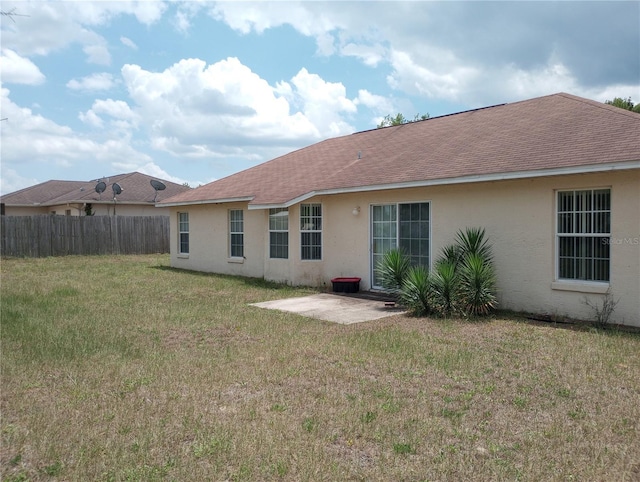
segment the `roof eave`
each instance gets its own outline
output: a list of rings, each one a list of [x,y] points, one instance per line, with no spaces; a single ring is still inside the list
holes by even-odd
[[[489,182],[524,179],[531,178],[602,172],[635,169],[640,169],[640,160],[604,164],[526,171],[507,172],[491,174],[466,176],[459,177],[386,184],[350,187],[312,191],[282,203],[266,203],[249,205],[250,210],[281,208],[287,208],[316,196],[325,195],[341,194],[421,187],[483,182]]]
[[[166,202],[156,203],[156,207],[175,207],[195,205],[218,204],[240,202],[249,202],[255,198],[252,196],[247,196],[243,197],[224,198],[218,199],[210,199],[193,201],[171,202]]]

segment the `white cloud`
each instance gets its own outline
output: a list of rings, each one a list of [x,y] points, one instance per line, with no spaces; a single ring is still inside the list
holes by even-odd
[[[470,86],[477,81],[479,73],[472,67],[468,67],[453,61],[449,64],[434,66],[425,67],[424,64],[417,63],[409,53],[392,50],[390,62],[394,70],[387,78],[389,85],[393,88],[414,95],[423,96],[429,98],[441,98],[454,101],[460,100]]]
[[[356,112],[356,105],[347,98],[343,84],[326,82],[318,76],[303,69],[289,83],[281,82],[274,87],[249,69],[236,58],[229,58],[210,65],[199,59],[184,59],[161,72],[149,72],[136,65],[125,65],[122,70],[124,82],[135,105],[133,109],[151,134],[150,144],[156,149],[167,151],[178,157],[201,157],[222,158],[227,156],[260,159],[260,153],[270,152],[276,146],[298,146],[313,142],[325,137],[349,133],[355,130],[343,119],[343,115]]]
[[[248,34],[253,31],[260,34],[266,30],[284,25],[290,25],[303,35],[316,38],[319,54],[327,56],[335,53],[335,39],[332,32],[346,29],[340,9],[328,8],[326,4],[311,2],[306,4],[295,2],[218,2],[211,8],[210,13],[215,19],[225,22],[231,28],[244,34]],[[336,3],[340,7],[342,4]]]
[[[340,53],[345,56],[352,56],[361,59],[364,64],[370,67],[376,67],[386,58],[387,53],[382,45],[369,45],[352,43],[348,43],[340,48]]]
[[[15,169],[2,167],[0,179],[0,194],[3,195],[10,193],[44,182],[32,177],[22,177]]]
[[[358,91],[358,96],[355,102],[357,104],[361,104],[377,112],[382,113],[387,113],[391,112],[394,108],[391,100],[386,97],[370,93],[367,89],[362,89]]]
[[[122,163],[117,166],[122,171],[126,172],[137,171],[147,175],[168,181],[174,182],[177,184],[187,184],[192,187],[197,187],[215,180],[216,179],[200,180],[190,180],[179,177],[173,176],[156,164],[152,162],[148,162],[144,164],[126,163]]]
[[[106,46],[99,44],[95,44],[93,45],[88,45],[83,48],[83,50],[87,56],[87,62],[100,65],[110,65],[111,61],[111,56]]]
[[[111,57],[108,51],[106,40],[96,32],[95,28],[105,25],[122,15],[133,15],[141,23],[148,26],[158,22],[167,8],[166,2],[146,1],[118,1],[114,2],[98,1],[43,2],[39,0],[27,0],[18,2],[3,2],[3,10],[10,10],[14,8],[25,15],[21,20],[10,25],[3,23],[2,42],[23,56],[40,55],[48,55],[52,52],[60,50],[74,43],[79,43],[86,54],[89,62],[102,65],[109,65]]]
[[[353,128],[342,117],[343,113],[354,114],[357,110],[355,103],[346,97],[346,89],[342,83],[333,83],[324,81],[318,74],[311,74],[304,67],[291,80],[296,89],[296,94],[301,100],[305,117],[321,130],[323,136],[336,136],[353,132]]]
[[[27,163],[37,165],[51,164],[66,168],[85,163],[90,160],[98,165],[110,165],[125,158],[138,162],[147,162],[151,160],[149,156],[136,150],[131,144],[130,135],[111,136],[103,141],[76,133],[68,126],[61,125],[27,108],[21,107],[11,101],[9,89],[1,88],[1,109],[4,117],[8,117],[9,121],[3,121],[2,165],[3,171]],[[85,121],[90,121],[88,116]]]
[[[69,89],[79,91],[89,91],[93,92],[98,91],[103,91],[111,89],[115,83],[113,77],[110,73],[102,72],[104,73],[97,73],[78,79],[71,79],[66,85]]]
[[[125,133],[129,133],[132,129],[137,127],[137,123],[139,119],[138,115],[132,111],[128,104],[124,101],[109,99],[105,100],[96,100],[90,109],[85,113],[80,113],[79,118],[84,122],[94,127],[102,128],[104,124],[100,115],[105,115],[112,118],[111,125],[115,136],[118,132]]]
[[[96,112],[106,114],[117,119],[128,120],[134,120],[136,116],[125,101],[108,99],[106,100],[96,100],[93,105],[92,109]]]
[[[103,125],[103,120],[92,110],[90,110],[85,113],[79,113],[79,119],[83,122],[95,128],[101,128]]]
[[[34,85],[42,84],[45,80],[45,76],[32,61],[19,55],[14,51],[7,48],[3,48],[0,58],[2,65],[2,83],[12,83]]]
[[[299,32],[316,40],[319,54],[349,56],[360,59],[364,65],[381,69],[391,67],[387,83],[400,95],[478,106],[506,100],[529,98],[568,89],[579,95],[590,92],[600,93],[611,84],[629,86],[631,93],[639,92],[640,49],[637,20],[640,9],[636,3],[585,2],[577,8],[570,2],[557,2],[552,10],[543,2],[397,2],[274,2],[266,4],[239,2],[220,2],[212,10],[212,15],[240,33],[261,32],[287,24]]]
[[[121,36],[120,39],[121,43],[126,46],[134,50],[138,50],[138,46],[132,40],[127,37]]]

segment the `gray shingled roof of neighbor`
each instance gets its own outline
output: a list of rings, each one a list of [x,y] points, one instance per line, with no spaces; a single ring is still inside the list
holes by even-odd
[[[152,179],[159,180],[166,186],[165,190],[158,191],[156,202],[176,195],[192,189],[188,187],[137,172],[121,174],[102,179],[106,184],[106,190],[100,194],[96,192],[95,188],[99,180],[85,181],[71,181],[51,180],[11,193],[1,196],[0,201],[8,206],[51,206],[69,203],[113,203],[114,194],[112,186],[115,182],[122,188],[122,192],[116,196],[120,204],[148,204],[153,203],[157,191],[149,184]]]
[[[579,172],[593,172],[615,169],[640,168],[640,114],[564,93],[560,93],[524,101],[472,110],[392,127],[370,130],[325,140],[197,188],[163,200],[160,205],[184,205],[247,200],[250,208],[289,206],[315,195],[488,180],[511,179]]]

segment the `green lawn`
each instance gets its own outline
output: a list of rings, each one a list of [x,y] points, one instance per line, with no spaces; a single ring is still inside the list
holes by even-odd
[[[481,322],[414,318],[402,315],[356,325],[339,325],[249,306],[253,302],[309,294],[311,290],[274,285],[257,280],[194,273],[168,268],[168,256],[85,257],[1,260],[1,414],[0,479],[5,480],[290,480],[294,481],[391,480],[563,480],[640,480],[640,335],[631,333],[565,328],[502,316]]]

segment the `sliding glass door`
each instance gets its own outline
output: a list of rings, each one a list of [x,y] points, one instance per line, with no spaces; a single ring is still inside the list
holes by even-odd
[[[408,203],[375,205],[371,205],[371,270],[372,288],[382,289],[382,283],[376,268],[387,251],[399,248],[410,257],[412,265],[420,265],[429,267],[430,259],[430,205],[427,201],[422,203]]]

